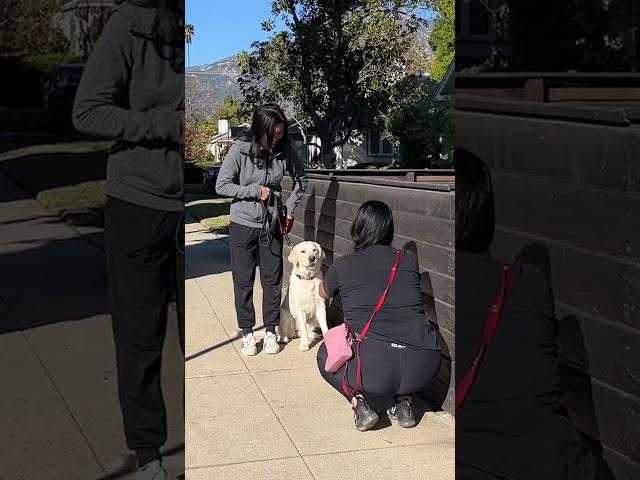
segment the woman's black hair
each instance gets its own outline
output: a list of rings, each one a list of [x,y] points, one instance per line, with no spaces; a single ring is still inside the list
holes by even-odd
[[[354,244],[354,250],[359,251],[374,245],[391,245],[394,235],[394,227],[392,211],[388,205],[383,202],[374,200],[370,200],[361,205],[357,212],[351,228],[351,234]]]
[[[455,213],[456,219],[456,249],[478,253],[484,253],[488,251],[493,239],[495,227],[495,209],[491,176],[488,168],[479,157],[467,150],[457,147],[454,152],[454,158],[456,173]]]
[[[275,104],[264,104],[254,110],[249,134],[252,142],[252,154],[259,157],[261,152],[260,145],[262,136],[266,134],[269,145],[273,143],[273,127],[281,122],[284,126],[283,138],[273,148],[274,153],[278,153],[284,150],[287,144],[288,138],[288,123],[284,112],[281,107]]]
[[[152,29],[152,40],[158,55],[170,61],[173,68],[177,71],[184,71],[184,43],[185,39],[184,6],[184,2],[180,0],[153,0],[157,7],[157,12]]]
[[[184,4],[183,0],[116,0],[117,4],[127,2],[140,7],[155,9],[155,15],[150,29],[146,26],[139,31],[134,31],[135,34],[151,41],[157,54],[162,58],[169,61],[173,69],[177,72],[184,72],[184,43],[185,39]]]

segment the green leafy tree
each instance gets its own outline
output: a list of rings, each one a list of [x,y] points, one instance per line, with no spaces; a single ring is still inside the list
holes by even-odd
[[[640,67],[640,3],[623,0],[569,0],[563,3],[551,0],[479,0],[493,16],[497,44],[503,41],[508,31],[508,42],[513,44],[513,54],[503,53],[500,48],[495,48],[491,57],[481,64],[477,64],[477,60],[461,58],[458,67],[466,71],[514,70],[519,71],[637,71]]]
[[[443,78],[449,65],[455,56],[455,5],[454,0],[428,0],[427,3],[429,7],[435,14],[434,26],[433,31],[429,40],[434,52],[434,57],[431,69],[431,75],[433,79],[439,80]]]
[[[399,150],[401,157],[398,165],[404,168],[451,168],[450,153],[454,147],[455,136],[453,104],[452,100],[440,101],[434,98],[435,85],[431,82],[424,79],[414,77],[406,79],[396,88],[392,97],[393,105],[388,112],[380,117],[380,122],[386,136]]]
[[[65,52],[68,47],[68,42],[64,37],[62,30],[57,27],[53,21],[60,12],[60,0],[33,0],[29,1],[11,0],[1,0],[0,5],[0,56],[38,55]]]
[[[272,3],[272,14],[280,17],[286,27],[284,31],[274,32],[274,21],[263,21],[263,29],[272,35],[267,41],[253,43],[253,51],[240,53],[238,60],[242,71],[239,81],[247,111],[266,101],[276,101],[295,114],[298,119],[314,128],[321,140],[321,159],[326,168],[334,167],[333,148],[344,144],[356,133],[371,125],[378,114],[389,109],[391,88],[407,73],[407,62],[403,54],[408,50],[419,21],[416,15],[416,8],[425,2],[413,0],[277,0]]]
[[[246,118],[243,109],[242,103],[240,100],[230,95],[225,98],[223,104],[215,112],[215,117],[228,120],[231,127],[237,126],[245,122]]]
[[[408,168],[451,168],[450,154],[454,146],[453,101],[438,101],[434,96],[438,84],[443,78],[455,54],[455,8],[453,0],[425,0],[424,5],[430,10],[434,23],[434,28],[429,40],[433,48],[434,56],[427,64],[430,78],[420,75],[421,71],[419,68],[394,86],[391,92],[389,111],[380,113],[378,125],[388,139],[392,141],[400,153],[399,167]],[[408,53],[414,64],[425,65],[425,60],[421,58],[421,52],[427,51],[427,46],[416,43]]]

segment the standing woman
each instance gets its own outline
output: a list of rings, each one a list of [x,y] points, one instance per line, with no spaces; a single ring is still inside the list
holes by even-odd
[[[76,97],[73,113],[74,127],[83,132],[115,140],[107,163],[106,246],[110,304],[116,350],[119,395],[128,447],[135,450],[140,468],[135,479],[163,480],[168,477],[161,464],[159,449],[167,439],[166,413],[161,388],[162,349],[166,331],[168,302],[176,298],[181,345],[184,352],[184,279],[183,220],[184,198],[183,141],[184,91],[184,31],[182,2],[178,0],[119,0],[87,62]]]
[[[307,181],[303,166],[289,143],[286,116],[278,105],[265,105],[256,109],[253,115],[251,130],[237,140],[231,147],[223,163],[216,182],[216,191],[221,195],[233,197],[230,212],[231,221],[229,229],[235,303],[238,325],[242,332],[241,353],[249,356],[257,354],[257,346],[253,331],[256,322],[253,301],[253,290],[256,266],[260,264],[260,277],[263,290],[263,317],[266,330],[262,349],[268,354],[275,354],[280,351],[275,332],[280,320],[281,289],[283,270],[283,229],[288,234],[293,225],[293,214],[306,189]],[[279,208],[281,183],[286,170],[290,173],[294,184],[284,209]],[[280,219],[281,212],[285,212],[286,219]]]

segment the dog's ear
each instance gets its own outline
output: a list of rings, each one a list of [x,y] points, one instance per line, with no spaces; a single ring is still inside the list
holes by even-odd
[[[298,260],[298,249],[296,248],[297,246],[291,250],[291,251],[288,257],[288,261],[293,264],[297,266]]]
[[[321,260],[325,258],[326,256],[324,251],[320,245],[316,243],[318,251],[319,251],[319,257]]]

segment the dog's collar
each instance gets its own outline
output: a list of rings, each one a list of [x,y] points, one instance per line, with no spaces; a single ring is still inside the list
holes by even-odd
[[[296,277],[297,277],[302,280],[311,280],[315,277],[313,275],[309,277],[304,277],[300,275],[297,273],[295,273]]]

